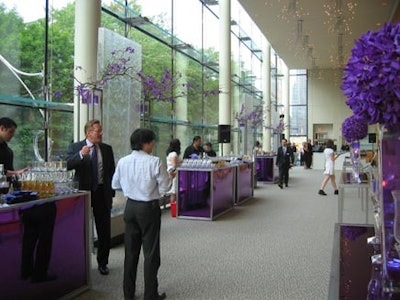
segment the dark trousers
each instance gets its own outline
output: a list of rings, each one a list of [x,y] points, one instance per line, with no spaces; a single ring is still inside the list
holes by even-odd
[[[43,278],[47,273],[51,256],[52,245],[54,226],[56,215],[56,206],[55,202],[49,202],[20,211],[20,215],[23,226],[22,255],[21,256],[21,278],[26,279],[31,276],[36,279]]]
[[[285,164],[281,165],[279,165],[279,183],[282,184],[284,183],[286,185],[288,184],[289,176],[289,166]]]
[[[109,255],[110,251],[111,237],[111,210],[106,203],[106,199],[104,199],[104,191],[103,186],[99,186],[97,190],[92,192],[91,204],[96,228],[97,236],[97,261],[99,266],[103,266],[108,264]]]
[[[136,201],[128,199],[125,209],[124,217],[125,223],[125,249],[124,272],[123,289],[125,298],[133,298],[135,294],[137,269],[141,248],[143,245],[144,263],[144,282],[145,286],[144,297],[145,300],[155,299],[158,294],[158,282],[157,275],[160,264],[160,240],[161,212],[158,200],[147,202]]]

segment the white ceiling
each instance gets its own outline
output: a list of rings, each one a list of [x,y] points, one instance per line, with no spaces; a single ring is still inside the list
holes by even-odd
[[[363,34],[370,30],[374,31],[382,27],[384,23],[392,21],[396,10],[399,6],[399,0],[238,0],[266,37],[278,54],[290,69],[310,69],[343,68],[347,62],[355,41]],[[342,58],[338,57],[341,51]]]

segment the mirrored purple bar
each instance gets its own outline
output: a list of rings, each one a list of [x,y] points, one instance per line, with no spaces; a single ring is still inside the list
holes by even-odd
[[[233,208],[234,202],[234,170],[232,166],[220,169],[198,170],[194,169],[190,170],[178,169],[178,186],[177,209],[177,218],[187,218],[213,220],[215,218]]]
[[[23,204],[0,208],[0,249],[2,272],[0,272],[0,294],[2,299],[58,299],[79,289],[89,288],[89,272],[90,268],[88,234],[89,234],[88,225],[89,193],[81,193],[72,195],[28,202]],[[31,283],[31,277],[22,278],[21,268],[22,260],[22,248],[24,236],[24,225],[21,221],[22,215],[33,211],[39,215],[43,212],[43,220],[49,208],[55,208],[56,212],[55,220],[51,223],[54,227],[48,274],[55,275],[56,280]]]
[[[253,183],[253,163],[245,163],[238,165],[236,168],[237,173],[236,178],[236,204],[239,204],[253,197],[254,192]]]
[[[257,181],[264,182],[273,182],[275,177],[274,170],[274,160],[275,162],[274,156],[257,156],[256,159],[256,175]]]

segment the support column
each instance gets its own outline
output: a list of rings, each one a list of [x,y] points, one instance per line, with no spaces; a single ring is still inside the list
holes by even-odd
[[[97,78],[97,59],[98,37],[98,29],[100,25],[101,15],[101,0],[76,0],[75,5],[75,38],[74,42],[75,46],[74,53],[74,77],[82,83],[95,81]],[[82,106],[75,91],[74,101],[74,126],[75,130],[74,135],[74,141],[82,140],[85,136],[83,131],[85,123],[88,121],[88,105],[83,104]],[[79,83],[75,80],[74,85],[74,90]],[[77,69],[78,65],[81,69]]]
[[[271,127],[271,96],[270,98],[271,92],[271,62],[270,51],[271,47],[268,41],[265,38],[263,41],[263,52],[262,75],[262,87],[264,107],[263,106],[264,114],[264,126]],[[271,143],[271,139],[273,135],[273,131],[271,129],[267,129],[263,128],[263,136],[262,143],[264,151],[268,152],[273,151]]]
[[[230,0],[219,0],[219,39],[220,43],[219,64],[219,89],[221,92],[219,95],[219,125],[231,125],[231,44],[230,23],[231,19],[230,14]],[[223,149],[220,149],[220,153],[227,154],[231,153],[231,143],[221,144]]]
[[[184,88],[182,84],[179,84],[177,88],[177,93],[183,95],[182,97],[178,97],[174,106],[174,118],[178,118],[180,120],[187,122],[188,120],[187,116],[188,114],[188,100],[186,87]],[[188,60],[181,56],[177,53],[175,53],[175,62],[176,70],[177,74],[181,74],[183,76],[179,80],[182,82],[187,82],[187,76],[186,76],[188,65]],[[176,126],[176,130],[174,136],[179,137],[187,136],[187,132],[188,126]],[[190,138],[189,142],[191,143],[192,139]]]
[[[282,97],[284,108],[284,114],[285,116],[284,121],[285,125],[290,125],[290,116],[289,114],[290,110],[290,105],[289,107],[290,102],[289,99],[290,95],[289,90],[290,90],[289,79],[289,70],[286,65],[283,64],[282,69],[284,75],[282,85]],[[289,140],[290,134],[290,130],[289,126],[286,126],[285,131],[284,129],[285,137],[288,141]]]

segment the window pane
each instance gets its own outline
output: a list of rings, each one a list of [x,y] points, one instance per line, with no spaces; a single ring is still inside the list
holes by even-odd
[[[307,134],[307,107],[305,106],[291,106],[290,109],[290,135],[293,136],[306,136]]]

